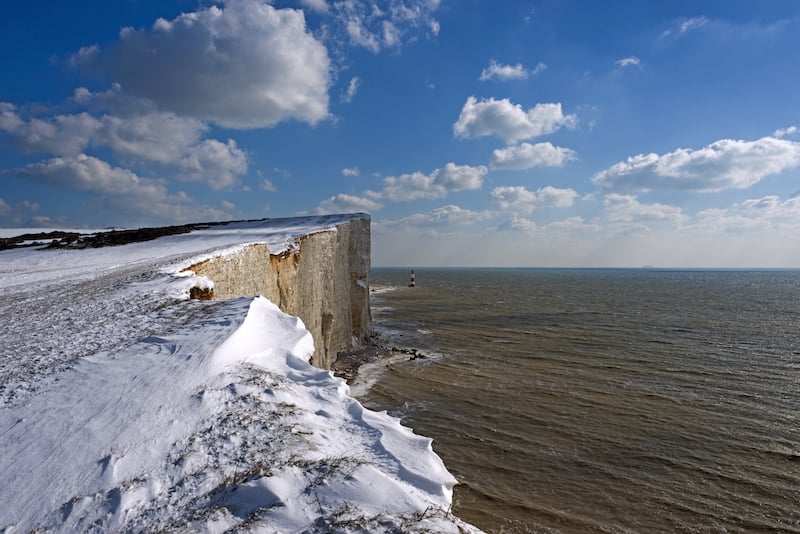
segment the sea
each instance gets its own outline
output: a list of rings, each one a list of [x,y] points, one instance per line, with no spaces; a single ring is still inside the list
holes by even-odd
[[[371,270],[371,304],[375,329],[387,345],[406,350],[399,356],[364,368],[359,399],[369,408],[388,411],[419,434],[433,438],[433,447],[459,482],[454,491],[453,513],[490,533],[577,532],[800,532],[800,271],[606,269],[416,269],[416,287],[408,287],[410,270],[382,268]]]

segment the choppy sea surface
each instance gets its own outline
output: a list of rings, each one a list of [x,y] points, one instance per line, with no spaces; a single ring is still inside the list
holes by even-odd
[[[717,271],[482,269],[416,269],[416,287],[408,288],[408,269],[374,269],[371,274],[373,317],[377,329],[391,345],[420,350],[427,358],[403,358],[371,372],[376,381],[360,400],[370,408],[387,410],[419,433],[434,438],[434,448],[461,483],[456,487],[453,512],[490,533],[560,532],[800,532],[800,271]]]

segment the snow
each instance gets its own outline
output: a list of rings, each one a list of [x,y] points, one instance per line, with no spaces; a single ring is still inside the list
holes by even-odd
[[[101,232],[107,230],[91,229],[60,228],[46,227],[41,228],[0,228],[0,238],[10,238],[28,234],[44,234],[57,231],[74,233],[89,234]]]
[[[331,229],[341,218],[327,217],[242,224],[118,247],[75,251],[12,250],[0,252],[0,313],[6,326],[0,338],[0,532],[58,531],[161,531],[222,532],[234,528],[259,532],[479,532],[448,513],[455,480],[432,449],[430,439],[417,435],[390,416],[365,409],[351,396],[346,382],[307,364],[314,342],[300,319],[285,314],[263,297],[215,302],[190,301],[185,296],[197,277],[179,272],[195,260],[251,242],[266,242],[274,252],[286,249],[301,234]]]

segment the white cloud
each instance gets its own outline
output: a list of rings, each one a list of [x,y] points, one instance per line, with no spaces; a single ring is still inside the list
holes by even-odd
[[[563,127],[574,128],[577,124],[577,117],[573,115],[563,115],[561,103],[540,103],[526,111],[519,105],[512,104],[509,99],[496,100],[492,98],[479,101],[473,96],[469,96],[462,109],[460,115],[453,127],[455,135],[459,137],[472,138],[493,135],[500,137],[510,144],[522,140],[549,134]]]
[[[751,187],[766,177],[800,165],[800,143],[768,137],[753,141],[732,140],[728,139],[717,141],[699,150],[681,149],[662,155],[652,153],[632,156],[595,175],[593,179],[594,183],[612,190],[646,191],[656,189],[670,189],[714,192],[729,189],[741,189]]]
[[[384,224],[404,226],[412,226],[430,229],[435,227],[452,226],[465,226],[486,220],[491,217],[491,213],[484,211],[480,212],[462,208],[455,205],[448,205],[423,213],[413,214],[398,220],[389,222]]]
[[[127,220],[144,222],[151,224],[155,221],[185,221],[201,219],[225,218],[229,215],[223,211],[195,204],[191,198],[184,193],[170,194],[164,182],[160,180],[141,178],[129,170],[112,166],[106,162],[91,156],[80,154],[76,156],[64,157],[57,157],[12,171],[19,176],[55,187],[86,191],[96,194],[95,200],[112,213],[116,221]]]
[[[329,14],[332,20],[328,30],[335,38],[338,32],[352,45],[365,48],[375,54],[386,48],[396,49],[411,41],[418,39],[420,33],[430,36],[436,36],[439,31],[439,24],[433,14],[438,9],[440,2],[432,0],[395,0],[380,2],[360,0],[342,0],[329,3]]]
[[[481,81],[485,81],[493,79],[510,80],[526,79],[528,76],[528,70],[520,63],[513,65],[508,65],[497,63],[495,59],[492,58],[488,67],[484,68],[479,78]]]
[[[358,77],[352,77],[349,83],[346,92],[342,96],[341,101],[346,103],[350,103],[353,99],[357,92],[361,84],[361,79]]]
[[[75,115],[59,115],[45,119],[33,118],[23,119],[12,104],[0,102],[0,130],[4,131],[9,134],[15,146],[23,152],[31,152],[48,153],[62,155],[74,155],[83,151],[92,137],[100,126],[100,122],[88,113],[82,113]]]
[[[537,230],[537,226],[535,222],[529,219],[515,215],[512,218],[498,226],[498,231],[507,231],[527,233],[533,233]]]
[[[421,199],[433,199],[443,197],[452,192],[478,189],[482,187],[483,177],[489,170],[484,166],[475,167],[467,165],[460,166],[449,162],[444,168],[435,170],[427,175],[420,172],[402,175],[398,177],[388,177],[384,179],[385,188],[379,196],[394,201],[407,201]]]
[[[118,157],[167,163],[173,161],[190,146],[196,143],[207,128],[201,121],[177,116],[173,113],[150,112],[138,115],[124,116],[104,115],[99,119],[85,112],[74,115],[60,115],[43,119],[21,117],[11,104],[1,104],[0,109],[0,129],[10,134],[15,144],[23,151],[67,155],[75,155],[82,152],[90,145],[109,146]]]
[[[209,128],[203,122],[196,119],[178,116],[170,112],[148,112],[137,115],[105,115],[98,119],[86,112],[75,115],[60,115],[45,119],[21,117],[11,104],[0,104],[0,129],[7,132],[16,146],[26,152],[40,152],[64,156],[75,156],[85,152],[88,147],[109,147],[117,158],[131,164],[157,163],[177,173],[179,179],[207,182],[214,189],[230,186],[247,170],[246,156],[231,139],[226,143],[211,139],[200,140]]]
[[[0,130],[8,132],[12,132],[19,128],[23,122],[17,113],[16,108],[13,104],[6,102],[0,102]]]
[[[708,22],[708,19],[704,16],[698,16],[686,20],[682,22],[679,27],[679,31],[682,33],[705,26]]]
[[[302,10],[278,9],[260,0],[227,0],[223,7],[212,6],[206,9],[183,14],[170,21],[160,19],[149,29],[123,29],[116,44],[94,54],[78,54],[73,60],[87,68],[105,70],[125,93],[153,101],[161,108],[180,114],[212,122],[228,128],[255,128],[272,126],[284,120],[295,119],[314,124],[328,117],[328,90],[330,83],[330,61],[325,47],[307,30]]]
[[[698,213],[698,222],[697,227],[705,231],[727,232],[738,234],[743,232],[759,230],[773,232],[790,230],[794,232],[800,229],[800,197],[795,197],[783,200],[773,194],[755,199],[749,199],[725,209],[707,209]]]
[[[548,234],[553,235],[562,234],[566,236],[584,235],[591,233],[600,231],[601,227],[595,222],[586,222],[581,216],[576,216],[565,219],[548,223],[544,229]]]
[[[530,74],[535,76],[540,74],[546,70],[547,70],[548,66],[544,63],[543,62],[539,62],[530,72],[532,73]]]
[[[387,20],[382,22],[383,32],[383,41],[386,47],[396,47],[400,45],[402,41],[401,33],[396,25],[392,22]]]
[[[655,222],[681,222],[687,219],[681,208],[658,203],[648,204],[641,204],[634,195],[622,195],[613,193],[605,196],[604,201],[604,212],[606,220],[613,223],[632,223]]]
[[[359,168],[357,167],[352,167],[350,168],[346,168],[342,169],[342,174],[345,176],[359,176],[360,172]]]
[[[48,217],[34,214],[39,211],[40,205],[37,203],[24,200],[13,205],[8,204],[3,198],[0,198],[0,224],[6,225],[23,226],[39,226],[48,227],[50,222]]]
[[[548,142],[534,144],[524,143],[493,151],[490,167],[496,169],[504,169],[521,170],[541,166],[559,167],[568,162],[576,159],[576,153],[571,149],[555,146]]]
[[[6,217],[10,214],[12,213],[12,209],[10,205],[2,198],[0,198],[0,217]]]
[[[178,178],[191,181],[204,181],[213,189],[217,190],[235,185],[239,176],[245,173],[247,169],[246,155],[237,146],[234,140],[230,139],[225,143],[211,139],[189,148],[181,160]]]
[[[346,25],[347,33],[352,43],[358,46],[365,48],[375,54],[379,53],[381,49],[380,41],[377,36],[368,29],[360,18],[351,18]]]
[[[224,199],[219,203],[223,206],[224,209],[229,210],[234,210],[236,206],[235,205],[234,203]]]
[[[98,44],[92,44],[94,45],[83,46],[69,58],[69,63],[73,66],[79,66],[82,64],[95,60],[100,51]]]
[[[28,165],[21,169],[17,169],[16,173],[39,182],[57,187],[117,195],[126,195],[131,194],[143,197],[155,198],[159,195],[166,196],[166,188],[161,181],[140,178],[130,170],[117,167],[113,167],[106,162],[91,156],[80,154],[76,156],[52,158],[43,162]]]
[[[798,132],[798,128],[795,126],[790,126],[786,128],[779,129],[774,132],[773,136],[780,139],[789,136],[796,134]]]
[[[379,210],[384,206],[380,203],[366,198],[345,194],[337,194],[321,202],[315,210],[315,214],[328,214],[351,213],[364,212],[371,213]]]
[[[300,0],[300,4],[305,7],[313,11],[320,13],[328,13],[330,8],[326,0]]]
[[[173,113],[153,112],[143,114],[123,117],[110,115],[103,116],[101,121],[102,125],[93,139],[93,143],[110,147],[119,158],[137,161],[154,161],[165,164],[173,163],[191,147],[197,143],[207,128],[202,122],[196,119],[180,117]]]
[[[615,64],[622,68],[638,66],[640,65],[640,59],[634,56],[630,56],[616,61],[615,60]]]
[[[573,205],[578,193],[571,189],[562,189],[546,186],[535,191],[531,191],[522,186],[503,186],[494,188],[490,194],[490,199],[499,206],[502,211],[511,212],[517,214],[531,214],[537,209],[545,207],[568,207]]]
[[[699,16],[691,18],[680,20],[671,27],[663,31],[660,38],[666,38],[677,33],[679,36],[690,31],[696,30],[705,26],[709,23],[709,19],[704,16]]]
[[[267,179],[264,179],[261,185],[261,189],[268,192],[275,192],[278,190],[277,189],[273,183],[273,182]]]
[[[273,172],[281,177],[281,178],[286,179],[291,178],[292,174],[289,170],[280,168],[278,167],[273,167]]]

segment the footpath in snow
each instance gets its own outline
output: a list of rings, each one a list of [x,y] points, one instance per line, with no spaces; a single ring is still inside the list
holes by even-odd
[[[187,263],[211,251],[266,241],[274,251],[290,245],[294,237],[330,226],[337,219],[316,219],[291,226],[226,228],[217,234],[173,236],[153,242],[105,249],[73,251],[14,250],[0,253],[0,315],[9,327],[1,338],[0,366],[0,532],[59,531],[320,532],[479,532],[448,513],[455,481],[432,450],[430,439],[415,435],[390,416],[365,409],[351,397],[345,382],[307,363],[314,342],[300,319],[286,315],[264,297],[216,302],[196,302],[183,299],[191,281],[174,275]]]

